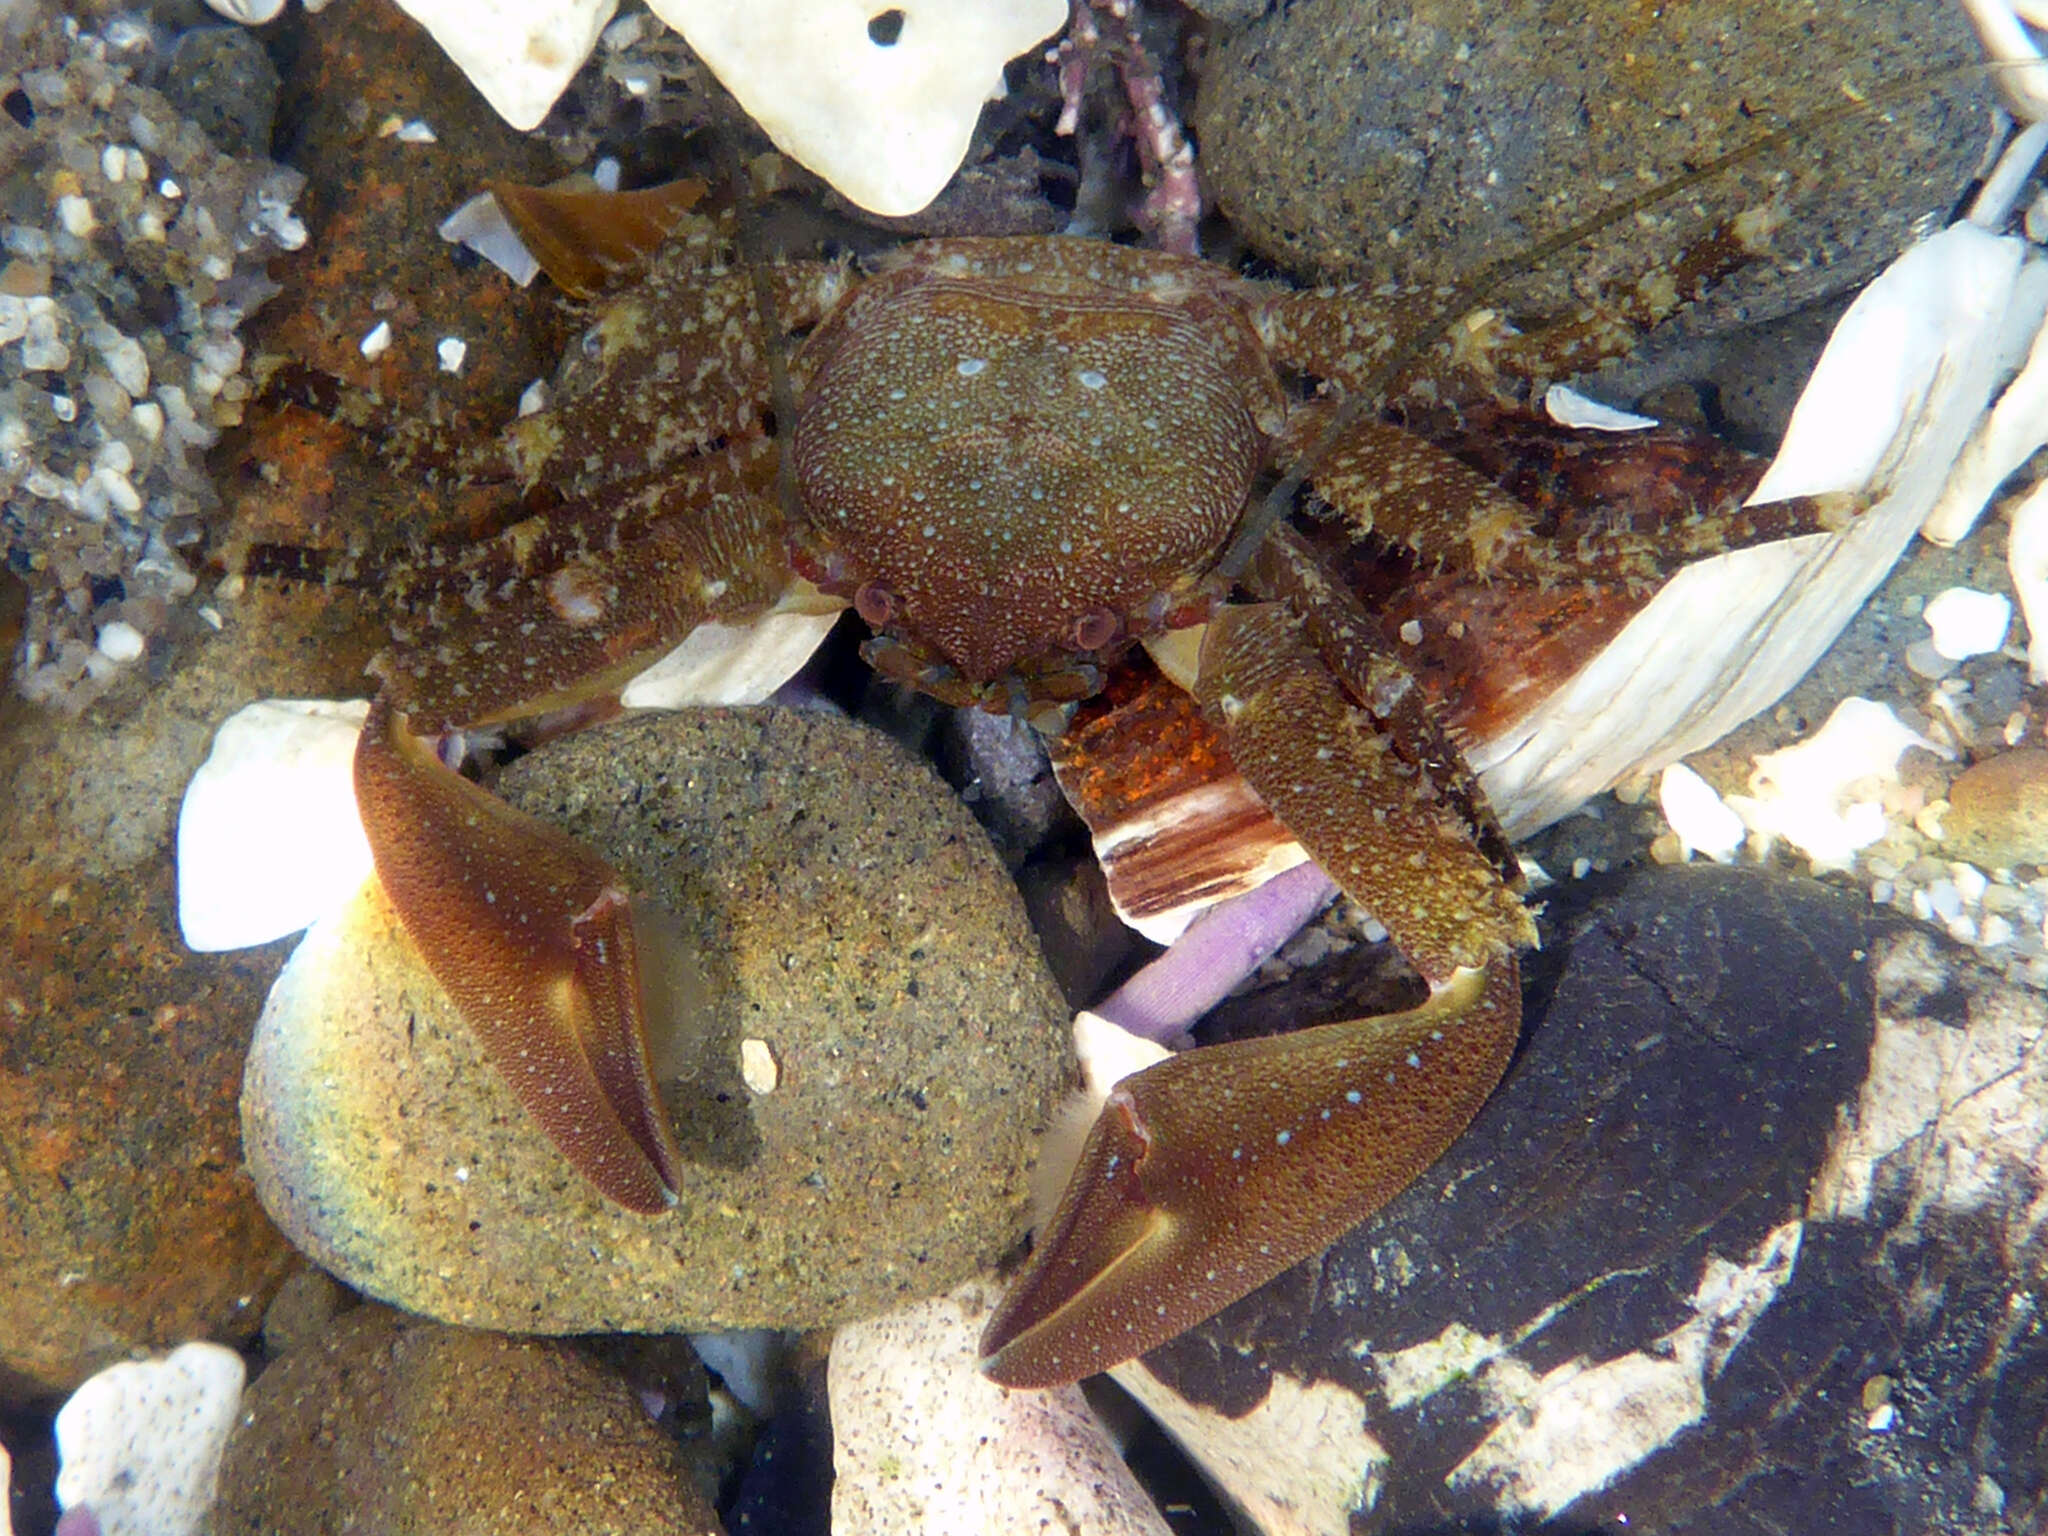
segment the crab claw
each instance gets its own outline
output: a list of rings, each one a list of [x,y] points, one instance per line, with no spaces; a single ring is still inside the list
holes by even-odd
[[[1505,955],[1484,969],[1464,969],[1417,1009],[1179,1054],[1118,1083],[1091,1131],[1074,1174],[1031,1259],[990,1321],[981,1342],[984,1373],[1006,1387],[1037,1388],[1063,1384],[1121,1363],[1174,1337],[1336,1239],[1421,1174],[1461,1132],[1499,1081],[1517,1039],[1520,1008],[1518,966]]]
[[[357,797],[381,881],[415,944],[527,1111],[575,1167],[605,1195],[636,1213],[659,1214],[674,1203],[681,1158],[655,1084],[646,1039],[638,944],[631,901],[617,873],[570,837],[496,799],[447,768],[381,697],[372,707],[354,758]]]

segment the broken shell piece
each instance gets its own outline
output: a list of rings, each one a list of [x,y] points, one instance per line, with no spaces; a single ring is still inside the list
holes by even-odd
[[[907,215],[923,209],[949,181],[965,155],[984,101],[1001,90],[1003,65],[1058,31],[1067,20],[1068,0],[904,0],[882,9],[868,0],[656,0],[649,9],[677,30],[780,149],[825,179],[853,202],[880,215]]]
[[[493,194],[485,192],[469,199],[441,222],[436,232],[446,242],[463,245],[497,267],[522,288],[530,284],[541,267],[520,238]]]
[[[213,952],[260,944],[296,931],[341,905],[369,876],[373,864],[356,806],[351,763],[368,704],[273,700],[250,705],[229,718],[216,733],[211,752],[188,786],[180,811],[177,852],[179,915],[184,940],[194,951]]]
[[[740,1041],[741,1074],[743,1082],[754,1094],[765,1095],[774,1092],[779,1084],[780,1069],[773,1052],[766,1041],[748,1036]]]
[[[262,25],[276,18],[284,10],[284,0],[207,0],[208,6],[216,13],[229,20],[251,26]]]
[[[1781,751],[1759,755],[1750,780],[1751,796],[1729,796],[1728,802],[1752,831],[1767,839],[1783,838],[1809,857],[1816,871],[1850,868],[1856,851],[1881,839],[1888,827],[1879,787],[1898,782],[1897,763],[1907,749],[1916,747],[1945,756],[1952,756],[1901,722],[1888,706],[1855,696],[1844,699],[1814,735]]]
[[[584,61],[616,11],[616,0],[400,0],[401,8],[423,26],[495,110],[513,127],[523,130],[537,126]]]
[[[220,1345],[197,1342],[183,1345],[158,1362],[124,1362],[101,1371],[81,1385],[56,1416],[55,1433],[61,1465],[56,1482],[58,1504],[67,1511],[87,1509],[105,1536],[185,1536],[198,1530],[214,1500],[220,1460],[239,1408],[246,1370],[238,1354]]]
[[[2048,479],[2031,491],[2013,512],[2008,547],[2008,569],[2029,632],[2028,653],[2030,680],[2037,684],[2048,680]]]
[[[1742,820],[1699,774],[1681,762],[1666,766],[1659,781],[1659,804],[1686,855],[1699,851],[1717,862],[1729,863],[1745,841],[1746,829]]]
[[[1562,384],[1553,384],[1547,390],[1544,399],[1545,411],[1554,422],[1564,427],[1609,431],[1634,431],[1658,426],[1658,420],[1600,403]]]
[[[1934,596],[1926,605],[1922,615],[1930,629],[1933,648],[1941,656],[1954,662],[2001,649],[2010,623],[2011,603],[2005,596],[1964,587],[1951,587]]]

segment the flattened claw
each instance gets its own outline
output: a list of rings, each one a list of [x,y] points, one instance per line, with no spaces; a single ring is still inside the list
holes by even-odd
[[[380,697],[372,707],[355,757],[355,789],[381,881],[423,956],[521,1102],[573,1165],[608,1197],[633,1211],[658,1215],[674,1202],[681,1157],[654,1083],[646,1042],[637,941],[631,903],[618,877],[602,860],[559,831],[508,806],[444,767]]]
[[[1505,955],[1483,969],[1462,969],[1418,1009],[1180,1054],[1119,1083],[1094,1126],[1058,1208],[981,1340],[983,1372],[1006,1387],[1049,1387],[1101,1371],[1164,1343],[1330,1243],[1418,1177],[1459,1135],[1496,1085],[1514,1049],[1521,1015],[1518,965]]]

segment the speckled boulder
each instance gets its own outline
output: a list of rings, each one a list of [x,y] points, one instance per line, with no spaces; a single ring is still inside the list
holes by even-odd
[[[1021,1233],[1034,1141],[1067,1077],[1066,1016],[1010,885],[982,832],[937,777],[874,731],[819,713],[753,709],[631,720],[548,747],[504,776],[508,799],[581,835],[679,919],[705,959],[710,1003],[691,1067],[665,1088],[686,1160],[680,1207],[646,1218],[607,1203],[545,1140],[483,1056],[373,885],[343,916],[314,930],[282,976],[253,1043],[242,1108],[250,1163],[265,1205],[297,1244],[354,1286],[445,1321],[538,1332],[817,1326],[874,1313],[950,1287],[994,1258]],[[778,1080],[765,1094],[741,1080],[742,1041],[764,1045]]]
[[[221,605],[225,630],[168,650],[79,717],[0,699],[0,963],[0,1405],[63,1395],[103,1365],[196,1338],[238,1344],[257,1328],[266,1300],[297,1260],[263,1213],[240,1159],[236,1104],[248,1034],[285,954],[282,944],[229,955],[193,955],[178,936],[172,842],[179,797],[219,720],[258,693],[339,691],[360,669],[376,641],[362,634],[354,603],[320,594],[255,593]]]
[[[1215,47],[1202,67],[1195,120],[1205,180],[1220,207],[1259,252],[1304,278],[1461,280],[1638,192],[1797,124],[1785,144],[1615,227],[1592,245],[1553,261],[1537,303],[1554,306],[1576,278],[1605,271],[1630,282],[1704,228],[1695,203],[1720,216],[1779,197],[1787,215],[1770,262],[1757,263],[1732,289],[1727,310],[1750,320],[1865,279],[1915,236],[1920,218],[1946,213],[1976,166],[1987,97],[1982,80],[1966,71],[1893,91],[1879,115],[1843,117],[1848,92],[1875,94],[1925,69],[1974,63],[1980,54],[1958,10],[1937,0],[1861,0],[1826,8],[1710,2],[1648,8],[1625,0],[1522,0],[1506,5],[1467,0],[1297,0]],[[1476,301],[1502,303],[1501,285]]]
[[[718,1536],[718,1521],[693,1489],[675,1445],[647,1416],[631,1386],[586,1357],[560,1344],[452,1329],[367,1306],[339,1317],[321,1339],[296,1349],[260,1376],[243,1398],[243,1416],[222,1462],[218,1500],[209,1528],[214,1536],[304,1536],[347,1529],[393,1536],[490,1536],[511,1531],[540,1536]]]

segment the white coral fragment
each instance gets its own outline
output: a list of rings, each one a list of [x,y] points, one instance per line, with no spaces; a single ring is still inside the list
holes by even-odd
[[[907,215],[922,209],[943,188],[963,159],[984,101],[1001,90],[1003,64],[1059,31],[1067,19],[1067,0],[904,0],[892,5],[871,0],[654,0],[653,12],[677,30],[780,149],[825,179],[853,202],[880,215]]]
[[[369,876],[373,863],[354,797],[352,762],[367,704],[271,700],[247,706],[219,727],[212,751],[187,788],[179,819],[177,860],[180,925],[186,942],[193,950],[212,952],[265,943],[305,927],[346,900]]]
[[[212,1343],[187,1343],[159,1362],[123,1362],[97,1373],[78,1388],[56,1416],[55,1433],[61,1465],[56,1482],[57,1502],[66,1510],[89,1508],[104,1536],[184,1536],[198,1530],[213,1501],[220,1460],[239,1408],[246,1369],[237,1353]]]
[[[1768,839],[1783,838],[1810,858],[1816,871],[1850,868],[1857,851],[1881,839],[1888,826],[1882,800],[1883,786],[1898,782],[1898,762],[1907,749],[1941,750],[1905,724],[1885,705],[1853,695],[1840,702],[1821,729],[1805,740],[1777,752],[1759,755],[1750,780],[1751,796],[1730,796],[1728,802],[1752,831]]]

